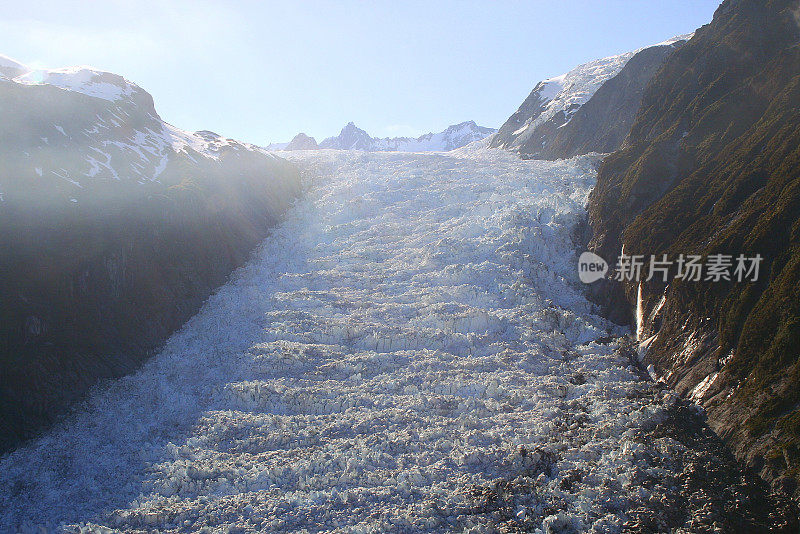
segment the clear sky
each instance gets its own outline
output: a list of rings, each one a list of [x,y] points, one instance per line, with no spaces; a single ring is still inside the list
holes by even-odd
[[[30,0],[6,3],[0,26],[0,53],[37,68],[87,64],[131,78],[153,95],[158,112],[167,121],[186,130],[209,129],[230,137],[259,144],[288,140],[301,130],[320,139],[336,134],[348,120],[378,136],[417,135],[469,119],[496,128],[515,110],[539,80],[561,74],[582,62],[635,49],[689,32],[710,21],[720,0],[537,0],[525,2],[499,1],[313,1],[229,2],[118,0],[73,2]]]

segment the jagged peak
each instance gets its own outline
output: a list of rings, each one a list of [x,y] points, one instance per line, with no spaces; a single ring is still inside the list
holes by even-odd
[[[347,132],[362,132],[366,134],[367,132],[364,130],[355,125],[353,121],[350,121],[342,128],[341,133],[343,134]]]

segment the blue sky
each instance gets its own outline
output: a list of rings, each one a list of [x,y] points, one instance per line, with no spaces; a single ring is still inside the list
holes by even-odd
[[[516,109],[538,80],[563,73],[581,62],[631,50],[691,31],[710,21],[719,0],[473,1],[421,1],[253,2],[145,1],[63,2],[28,0],[6,10],[0,25],[0,53],[39,68],[86,64],[124,75],[152,93],[161,117],[184,130],[208,129],[249,142],[286,141],[301,130],[320,139],[337,133],[350,120],[375,136],[417,135],[469,119],[496,128]]]

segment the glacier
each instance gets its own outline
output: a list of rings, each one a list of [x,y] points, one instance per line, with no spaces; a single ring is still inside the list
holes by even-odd
[[[138,372],[101,386],[50,430],[0,459],[0,531],[104,532],[109,530],[212,531],[418,532],[443,531],[492,532],[492,516],[482,512],[474,496],[500,479],[532,481],[515,517],[541,532],[573,531],[619,532],[629,507],[646,496],[639,479],[664,476],[669,462],[643,463],[643,454],[669,456],[669,440],[648,447],[635,437],[642,427],[661,420],[675,397],[652,387],[620,349],[623,330],[595,314],[578,281],[572,232],[584,216],[600,156],[590,155],[555,162],[521,160],[503,150],[469,147],[444,154],[373,153],[325,150],[286,154],[303,171],[305,194],[244,266]]]

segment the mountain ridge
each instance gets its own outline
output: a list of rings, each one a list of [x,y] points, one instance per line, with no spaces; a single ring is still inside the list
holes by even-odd
[[[577,66],[566,73],[537,83],[529,95],[492,138],[490,146],[517,152],[523,157],[537,159],[558,159],[591,152],[609,152],[619,147],[630,129],[633,115],[637,110],[644,87],[665,58],[692,35],[688,33],[657,44],[621,54],[598,59]]]
[[[479,126],[473,121],[467,121],[449,126],[441,132],[424,134],[415,138],[409,137],[379,138],[370,136],[366,131],[358,127],[352,121],[343,127],[338,136],[328,137],[319,143],[318,148],[323,149],[378,151],[424,152],[431,151],[448,151],[460,148],[475,141],[483,139],[495,133],[495,129]],[[267,146],[275,150],[316,149],[307,141],[315,139],[311,137],[306,140],[293,144],[274,143]],[[297,138],[306,134],[298,134]]]

